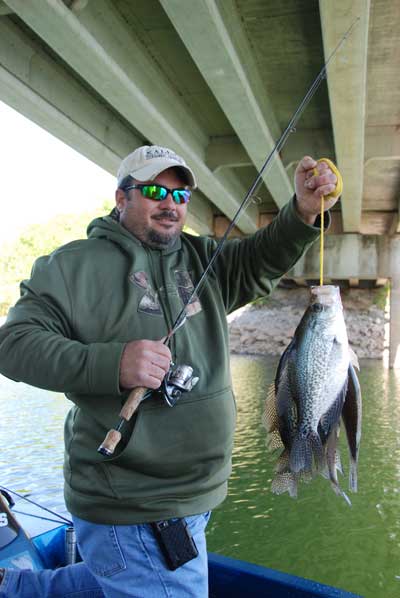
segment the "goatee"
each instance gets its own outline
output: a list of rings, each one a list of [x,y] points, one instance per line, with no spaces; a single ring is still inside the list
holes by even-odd
[[[151,247],[157,249],[166,249],[173,246],[175,242],[179,235],[179,233],[170,234],[158,232],[152,229],[149,229],[147,237],[147,244]]]

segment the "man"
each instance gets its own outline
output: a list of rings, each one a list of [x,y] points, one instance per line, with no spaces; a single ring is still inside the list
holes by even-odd
[[[144,145],[124,159],[119,169],[115,208],[110,216],[93,220],[88,229],[88,239],[69,244],[36,261],[30,280],[22,282],[20,299],[10,311],[6,323],[0,331],[0,371],[6,376],[46,389],[64,392],[74,404],[65,424],[65,500],[73,519],[84,564],[38,574],[6,571],[0,590],[0,596],[25,597],[63,595],[73,596],[86,589],[89,595],[116,598],[137,597],[205,598],[207,594],[207,562],[205,530],[210,511],[226,497],[236,412],[231,386],[226,314],[261,296],[268,295],[319,234],[316,225],[322,195],[328,195],[336,189],[337,178],[327,164],[305,156],[300,163],[295,174],[295,197],[283,208],[270,226],[243,240],[227,240],[198,297],[192,297],[186,323],[171,338],[168,347],[163,341],[216,249],[215,240],[182,233],[192,189],[196,186],[195,176],[183,159],[167,148]],[[170,409],[159,392],[147,397],[122,432],[122,438],[113,456],[106,458],[97,451],[107,431],[116,425],[119,412],[133,387],[159,388],[172,363],[191,365],[199,382]],[[162,521],[161,527],[176,530],[180,540],[173,550],[187,549],[189,560],[174,570],[168,566],[159,532],[151,523]],[[329,209],[337,199],[326,199],[324,208]]]

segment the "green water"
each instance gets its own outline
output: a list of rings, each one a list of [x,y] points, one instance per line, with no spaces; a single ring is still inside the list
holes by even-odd
[[[361,364],[360,381],[363,394],[363,432],[359,470],[359,493],[351,496],[353,506],[349,507],[344,500],[336,496],[325,479],[320,478],[299,487],[299,496],[296,501],[286,495],[276,496],[271,494],[270,485],[273,473],[273,458],[266,453],[264,431],[260,423],[263,402],[267,386],[273,381],[277,361],[271,358],[232,356],[232,369],[238,412],[236,442],[228,498],[221,507],[214,511],[208,530],[208,545],[210,550],[340,587],[371,598],[398,598],[400,594],[400,374],[383,369],[381,362],[367,360]],[[68,403],[62,396],[17,384],[0,377],[0,459],[1,483],[29,493],[43,504],[63,511],[62,486],[62,434],[64,417],[69,407]],[[344,489],[347,485],[347,477],[340,479]],[[347,473],[347,460],[342,458]],[[341,439],[344,453],[345,437]]]
[[[287,495],[276,496],[270,493],[270,484],[273,473],[273,463],[265,448],[265,435],[260,423],[260,415],[267,385],[272,381],[277,361],[259,358],[232,357],[232,365],[238,408],[238,420],[233,470],[228,497],[223,506],[215,511],[209,527],[208,545],[210,550],[339,587],[361,594],[368,598],[399,598],[400,591],[400,375],[382,368],[381,362],[367,361],[361,364],[360,381],[363,394],[363,431],[359,470],[359,493],[351,495],[352,508],[334,494],[328,481],[321,477],[308,484],[300,486],[298,499],[294,500]],[[346,450],[344,434],[341,439],[342,453]],[[340,480],[344,489],[347,485],[347,477]],[[347,465],[347,459],[343,458],[343,466]]]

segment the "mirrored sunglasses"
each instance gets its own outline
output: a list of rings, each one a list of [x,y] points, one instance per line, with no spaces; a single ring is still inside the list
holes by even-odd
[[[169,192],[172,196],[173,200],[176,204],[185,204],[189,202],[191,195],[191,190],[179,188],[175,189],[170,189],[164,186],[160,185],[154,185],[135,184],[124,187],[125,192],[133,189],[139,189],[144,197],[151,200],[156,201],[162,201],[166,199]]]

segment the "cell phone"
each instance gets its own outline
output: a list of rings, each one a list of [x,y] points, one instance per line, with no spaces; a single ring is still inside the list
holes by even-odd
[[[198,556],[198,550],[184,519],[173,519],[154,522],[151,524],[161,550],[163,554],[169,569],[173,571],[187,562]]]

